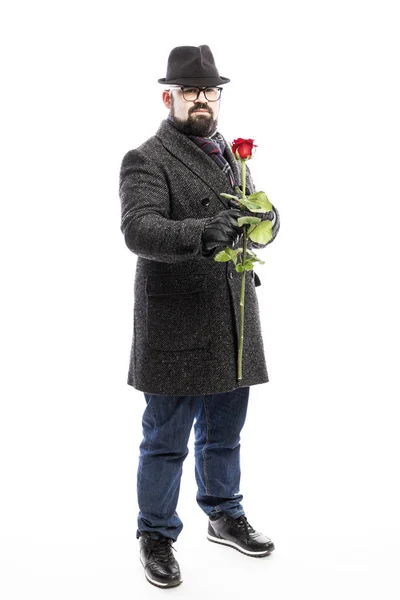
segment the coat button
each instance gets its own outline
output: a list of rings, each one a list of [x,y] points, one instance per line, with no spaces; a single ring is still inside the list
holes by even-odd
[[[233,279],[233,272],[229,272],[229,278],[232,279]]]
[[[208,207],[210,203],[210,199],[209,198],[205,198],[201,200],[203,206]]]

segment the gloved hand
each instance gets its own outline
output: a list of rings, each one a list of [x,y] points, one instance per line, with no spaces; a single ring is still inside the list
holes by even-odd
[[[265,213],[253,212],[246,209],[243,210],[240,210],[241,213],[240,216],[252,216],[260,218],[263,221],[267,220],[274,221],[275,215],[274,209]],[[232,209],[239,209],[240,205],[238,201],[236,201],[233,199],[228,199],[228,202]]]
[[[211,220],[205,225],[202,239],[203,255],[207,256],[211,254],[217,246],[228,246],[233,247],[239,239],[242,229],[237,223],[237,218],[243,216],[243,211],[236,209],[228,209],[220,212]]]

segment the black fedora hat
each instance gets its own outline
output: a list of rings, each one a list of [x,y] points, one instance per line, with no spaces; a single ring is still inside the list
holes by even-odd
[[[215,64],[213,55],[208,45],[202,45],[198,47],[190,46],[178,46],[171,51],[168,60],[167,71],[166,78],[159,79],[158,82],[162,84],[172,84],[201,87],[208,86],[215,86],[227,83],[231,80],[220,76]]]

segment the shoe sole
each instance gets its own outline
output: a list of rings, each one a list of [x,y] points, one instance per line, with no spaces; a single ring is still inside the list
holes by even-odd
[[[163,588],[170,587],[175,587],[179,585],[183,582],[183,578],[178,581],[169,582],[165,583],[154,580],[147,575],[146,571],[144,571],[145,576],[148,582],[157,587]],[[145,567],[144,566],[140,558],[139,559],[140,561],[143,567]]]
[[[212,542],[231,547],[248,556],[259,558],[269,555],[275,548],[271,546],[271,549],[257,552],[255,551],[247,551],[245,550],[237,544],[228,540],[223,539],[214,537],[211,534],[207,534],[207,539]]]

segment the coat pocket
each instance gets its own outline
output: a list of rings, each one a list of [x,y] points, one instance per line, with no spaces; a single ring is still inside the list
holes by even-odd
[[[146,285],[147,307],[147,341],[149,346],[157,351],[171,352],[201,349],[206,346],[208,337],[208,305],[206,299],[206,275],[202,274],[180,275],[161,275],[148,275]]]

